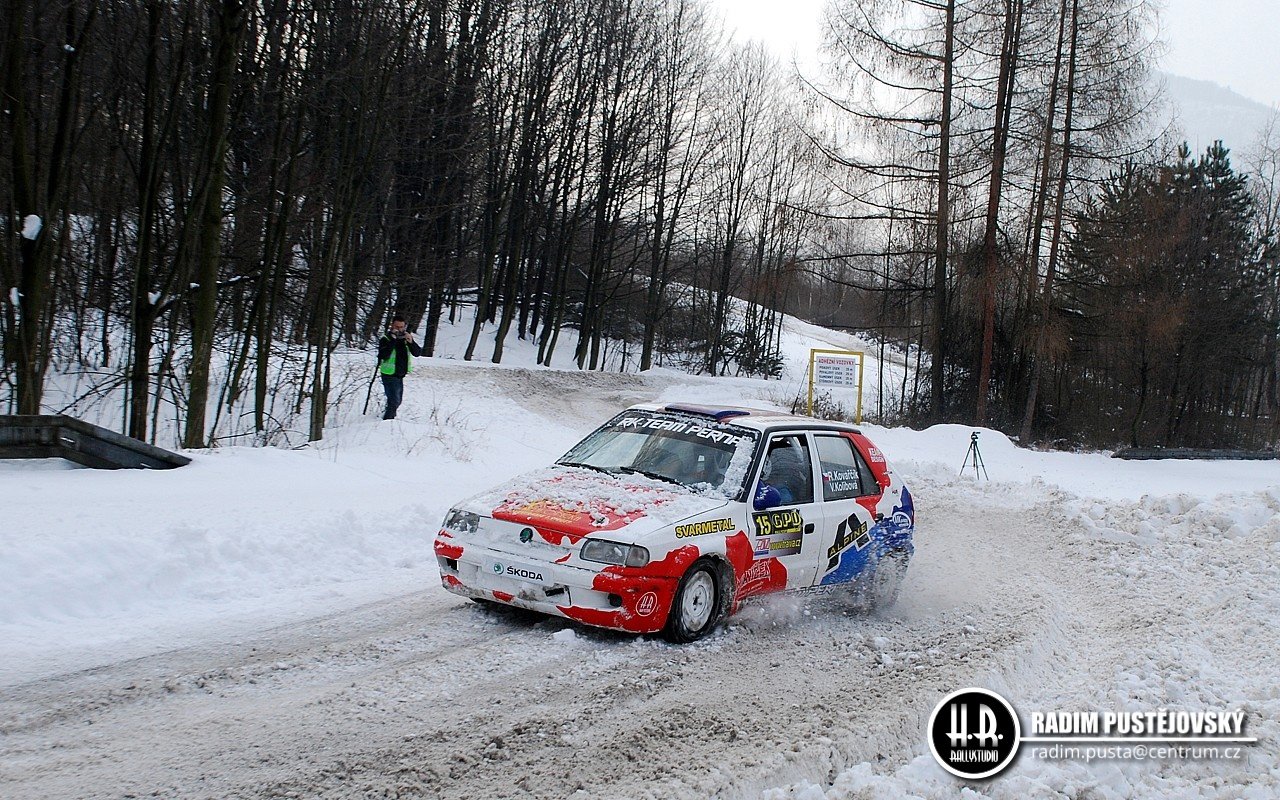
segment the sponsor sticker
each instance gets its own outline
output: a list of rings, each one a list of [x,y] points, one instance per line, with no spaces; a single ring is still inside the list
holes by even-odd
[[[803,539],[800,535],[793,538],[777,539],[770,542],[770,556],[776,556],[793,555],[801,552],[802,549]]]
[[[658,600],[656,593],[650,591],[641,596],[637,602],[636,609],[637,614],[646,617],[650,616],[655,612]]]
[[[768,579],[770,573],[768,562],[761,560],[753,563],[743,574],[742,581],[744,588],[758,582]]]
[[[730,532],[736,527],[732,519],[725,518],[675,526],[675,536],[680,539],[714,533]]]
[[[839,555],[851,545],[860,551],[868,546],[871,540],[867,521],[861,520],[855,514],[838,524],[835,541],[827,551],[828,562],[827,571],[834,570],[839,564]]]
[[[766,511],[754,514],[753,519],[756,525],[757,537],[755,547],[755,557],[773,557],[797,554],[801,552],[803,544],[804,519],[799,510],[795,509]]]
[[[697,424],[681,420],[639,416],[623,417],[612,426],[618,429],[641,429],[667,432],[684,436],[708,440],[720,444],[735,444],[749,437],[732,433],[726,430],[705,427]]]
[[[787,510],[774,510],[757,513],[753,516],[757,529],[757,535],[766,537],[774,535],[801,534],[803,530],[804,522],[801,512],[797,509],[789,509]]]

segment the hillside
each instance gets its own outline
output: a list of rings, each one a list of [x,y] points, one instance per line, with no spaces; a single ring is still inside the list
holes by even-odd
[[[1239,155],[1251,147],[1267,122],[1277,111],[1210,81],[1192,79],[1166,73],[1159,73],[1167,89],[1169,104],[1174,123],[1195,153],[1201,152],[1216,140],[1221,140],[1234,154]]]

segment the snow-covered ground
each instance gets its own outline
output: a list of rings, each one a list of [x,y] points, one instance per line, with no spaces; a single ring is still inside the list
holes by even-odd
[[[1121,462],[1102,455],[1026,452],[991,430],[979,436],[991,482],[958,475],[972,429],[945,425],[924,431],[866,426],[917,495],[918,549],[900,605],[870,618],[835,597],[777,598],[751,606],[710,639],[685,648],[472,606],[440,589],[430,540],[452,501],[549,462],[617,409],[644,400],[787,406],[801,389],[806,348],[855,345],[852,338],[790,321],[782,381],[697,377],[660,369],[639,376],[534,368],[530,345],[513,342],[501,367],[443,357],[418,361],[397,422],[361,416],[362,393],[337,412],[324,442],[301,450],[226,448],[194,453],[191,466],[167,472],[104,472],[64,468],[60,461],[0,464],[0,797],[365,797],[625,797],[878,798],[955,796],[965,784],[941,771],[927,751],[923,729],[932,707],[949,691],[972,685],[1000,690],[1023,714],[1032,710],[1244,709],[1257,742],[1241,760],[1052,762],[1025,756],[998,778],[966,788],[967,797],[1280,797],[1280,463]]]

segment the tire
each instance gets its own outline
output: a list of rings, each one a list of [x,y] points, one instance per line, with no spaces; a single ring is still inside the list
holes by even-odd
[[[681,644],[693,642],[704,637],[714,629],[722,617],[727,606],[724,588],[725,582],[720,571],[712,561],[701,560],[694,563],[681,579],[674,597],[663,636],[670,642]]]
[[[909,556],[904,550],[892,550],[880,558],[873,573],[868,579],[865,590],[865,603],[868,611],[883,610],[891,608],[897,601],[909,562]]]

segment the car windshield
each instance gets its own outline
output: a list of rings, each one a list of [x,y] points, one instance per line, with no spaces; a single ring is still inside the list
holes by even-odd
[[[564,465],[583,467],[611,473],[638,473],[655,479],[699,489],[715,490],[733,499],[739,495],[757,439],[754,431],[726,426],[713,421],[657,412],[634,410],[619,415],[578,444],[557,463]]]

